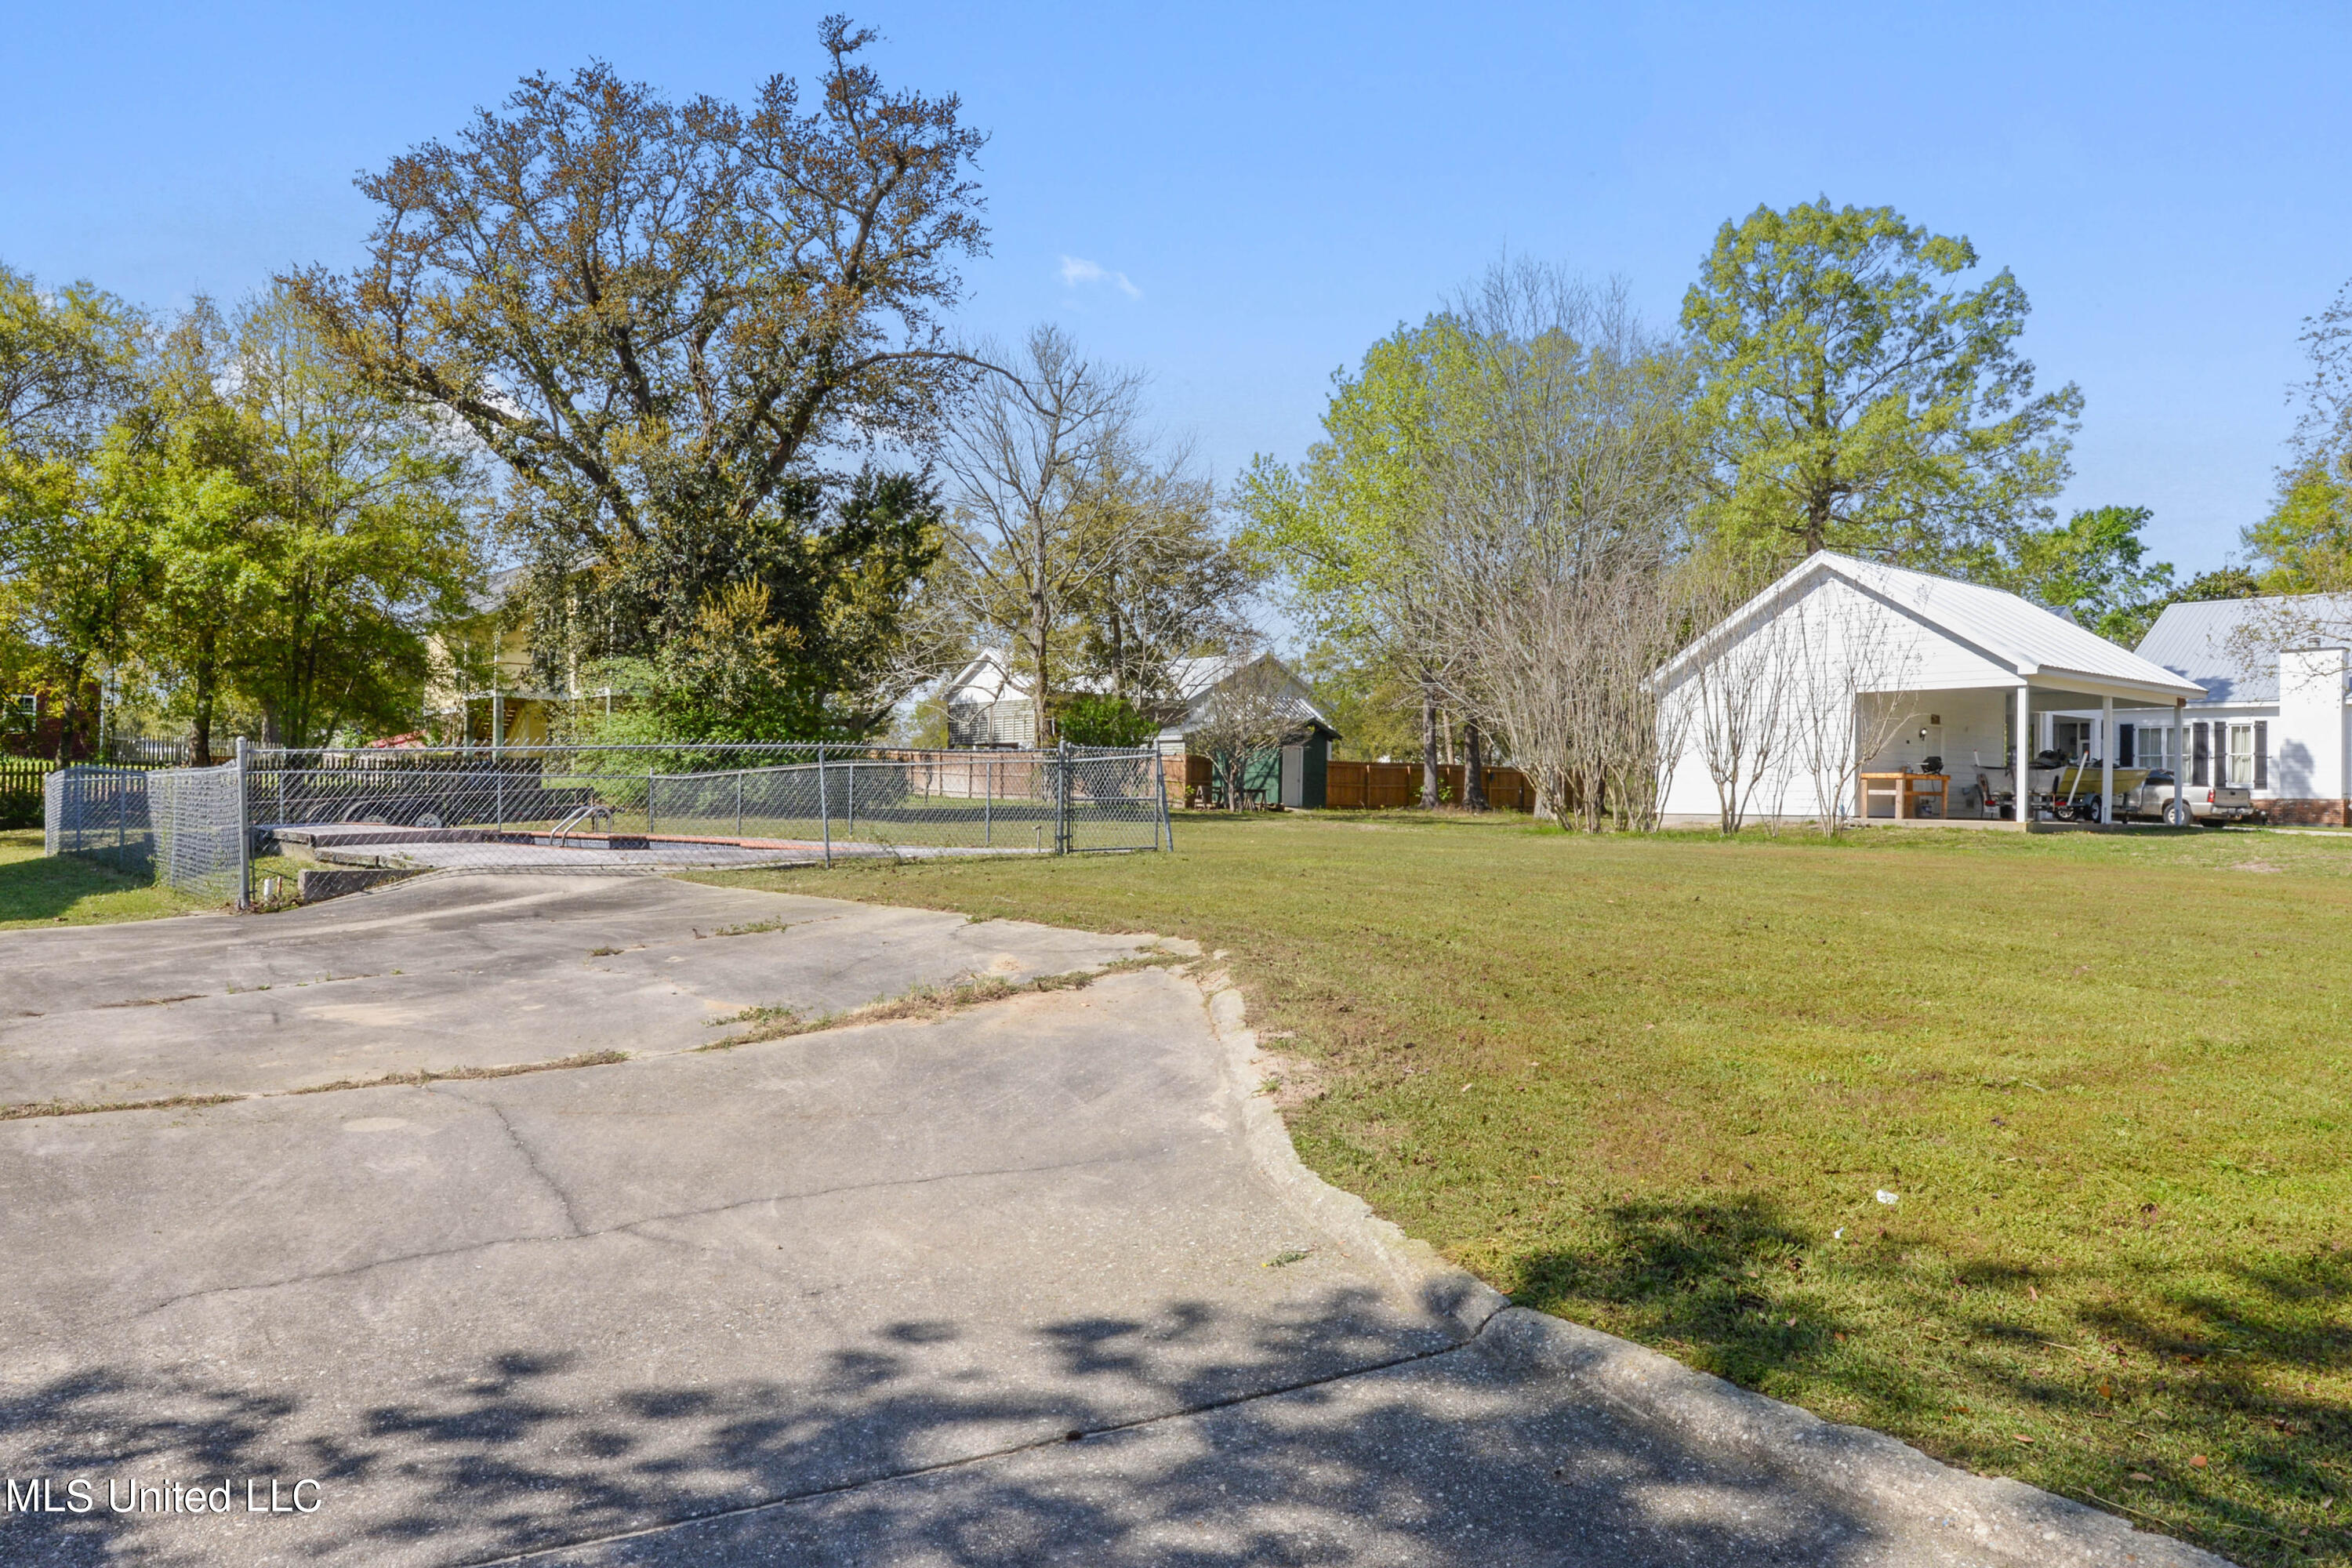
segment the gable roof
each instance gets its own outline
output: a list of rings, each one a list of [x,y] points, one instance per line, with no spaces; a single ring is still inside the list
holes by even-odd
[[[1920,622],[1979,649],[2022,678],[2075,676],[2170,702],[2175,697],[2199,698],[2202,691],[2189,680],[2052,612],[2002,590],[1822,551],[1810,556],[1662,667],[1660,676],[1671,675],[1731,631],[1769,613],[1814,578],[1832,575]]]
[[[2268,645],[2291,638],[2301,622],[2315,632],[2323,626],[2342,628],[2352,625],[2352,595],[2308,595],[2182,603],[2168,605],[2138,646],[2139,655],[2200,686],[2204,700],[2218,703],[2273,703],[2280,700],[2277,662]]]
[[[1313,700],[1307,685],[1271,653],[1255,656],[1213,655],[1173,659],[1167,668],[1170,685],[1187,710],[1183,722],[1189,722],[1203,700],[1229,679],[1260,662],[1272,662],[1291,685],[1288,706],[1297,723],[1321,728],[1336,738],[1339,734]],[[1007,649],[983,648],[943,684],[942,697],[952,701],[960,695],[967,701],[1026,700],[1029,689],[1023,676],[1014,669]],[[1074,679],[1064,689],[1087,694],[1099,694],[1108,689],[1101,682]]]

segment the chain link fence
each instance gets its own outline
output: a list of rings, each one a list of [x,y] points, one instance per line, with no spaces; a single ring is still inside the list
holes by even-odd
[[[248,752],[247,799],[257,833],[284,851],[327,864],[413,869],[602,871],[794,864],[849,858],[1150,849],[1168,843],[1167,798],[1157,752],[1064,748],[1050,752],[942,752],[826,744],[744,743]]]
[[[210,768],[127,769],[87,764],[54,770],[44,781],[44,849],[47,855],[72,855],[103,864],[129,876],[163,883],[184,892],[225,902],[243,899],[248,841],[241,808],[240,769],[235,762]]]
[[[606,872],[824,863],[845,858],[1076,853],[1171,847],[1162,759],[1151,749],[963,752],[790,743],[337,750],[239,749],[238,761],[212,769],[71,766],[48,775],[43,795],[46,851],[86,857],[197,895],[250,903],[251,854],[273,851],[323,867]]]

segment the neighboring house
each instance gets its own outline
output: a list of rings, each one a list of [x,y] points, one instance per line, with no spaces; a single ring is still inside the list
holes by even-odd
[[[1850,816],[1894,816],[1895,793],[1855,810],[1856,774],[1920,774],[1931,756],[1950,783],[1943,819],[1984,820],[1993,815],[1992,796],[2014,792],[2014,738],[2025,734],[2028,757],[2050,747],[2060,721],[2115,724],[2116,714],[2171,714],[2207,693],[2189,680],[2016,595],[1824,552],[1811,555],[1662,667],[1657,675],[1668,731],[1682,741],[1667,778],[1663,811],[1670,823],[1716,822],[1720,804],[1705,740],[1708,703],[1721,712],[1728,697],[1755,701],[1753,727],[1771,721],[1857,750],[1863,738],[1886,736],[1869,754],[1842,762],[1843,798],[1824,803],[1807,760],[1786,741],[1750,800],[1750,816],[1810,820],[1828,808]]]
[[[1303,681],[1270,654],[1254,659],[1213,657],[1174,660],[1168,668],[1167,687],[1178,695],[1166,702],[1144,705],[1162,721],[1156,743],[1164,756],[1182,756],[1193,749],[1189,739],[1213,707],[1219,689],[1246,670],[1268,664],[1278,673],[1293,725],[1277,751],[1253,761],[1245,773],[1244,788],[1262,792],[1266,802],[1318,809],[1325,804],[1330,742],[1339,737]],[[1038,727],[1029,683],[1003,649],[984,649],[942,684],[941,696],[947,713],[951,747],[1027,747],[1036,744]],[[1100,694],[1107,687],[1079,680],[1068,689],[1076,694]]]
[[[2167,607],[2139,645],[2138,655],[2194,684],[2200,689],[2185,707],[2188,786],[2242,785],[2251,789],[2258,807],[2278,822],[2352,826],[2352,785],[2347,783],[2347,654],[2344,631],[2352,628],[2352,595],[2306,595],[2177,604]],[[2116,749],[2118,765],[2173,768],[2180,760],[2166,713],[2119,712]],[[2267,650],[2281,640],[2296,645],[2276,654]],[[2332,637],[2316,633],[2322,626],[2339,628]]]
[[[470,617],[433,632],[427,639],[432,667],[438,673],[425,691],[425,711],[429,726],[446,741],[470,739],[519,745],[546,743],[553,734],[559,706],[601,697],[610,705],[611,692],[583,689],[574,676],[562,689],[547,687],[535,669],[527,627],[506,625],[503,613],[511,595],[520,588],[530,569],[517,566],[489,574],[482,589],[469,596]]]
[[[85,683],[83,699],[68,733],[67,691],[48,685],[5,693],[5,706],[0,706],[0,755],[79,760],[94,755],[99,733],[100,684],[93,679]]]

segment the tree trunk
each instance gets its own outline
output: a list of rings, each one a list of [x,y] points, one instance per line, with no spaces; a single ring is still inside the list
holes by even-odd
[[[1109,649],[1115,696],[1123,700],[1129,697],[1122,623],[1118,602],[1118,576],[1115,569],[1106,574],[1106,581]]]
[[[1422,710],[1423,766],[1423,807],[1433,810],[1440,803],[1440,784],[1436,705],[1433,678],[1425,671],[1422,679]]]
[[[1465,784],[1463,804],[1469,811],[1485,812],[1490,808],[1486,787],[1483,738],[1476,721],[1473,720],[1465,723]]]
[[[205,767],[212,765],[211,735],[215,697],[215,674],[209,656],[200,658],[194,671],[194,686],[191,766]]]
[[[1048,668],[1050,630],[1045,580],[1047,542],[1043,516],[1034,519],[1034,558],[1029,595],[1032,627],[1034,744],[1041,749],[1053,745],[1053,722],[1049,710]]]

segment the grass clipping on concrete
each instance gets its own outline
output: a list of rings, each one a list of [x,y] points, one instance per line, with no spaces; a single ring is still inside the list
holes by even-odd
[[[1162,931],[1228,949],[1257,1026],[1309,1066],[1323,1092],[1287,1116],[1307,1163],[1526,1304],[1616,1332],[1831,1418],[1887,1430],[1944,1459],[2119,1509],[2248,1563],[2352,1560],[2352,839],[2210,832],[2054,836],[1884,830],[1846,838],[1584,837],[1501,821],[1297,815],[1178,818],[1176,855],[919,863],[700,878],[1108,931]]]
[[[891,1022],[923,1021],[1019,994],[1085,988],[1102,978],[1139,969],[1177,965],[1187,961],[1174,954],[1145,954],[1090,969],[1037,976],[1018,983],[992,974],[942,985],[919,987],[897,996],[838,1012],[803,1015],[785,1006],[756,1005],[717,1022],[719,1026],[747,1026],[736,1032],[695,1048],[700,1052],[719,1051],[817,1032]]]

